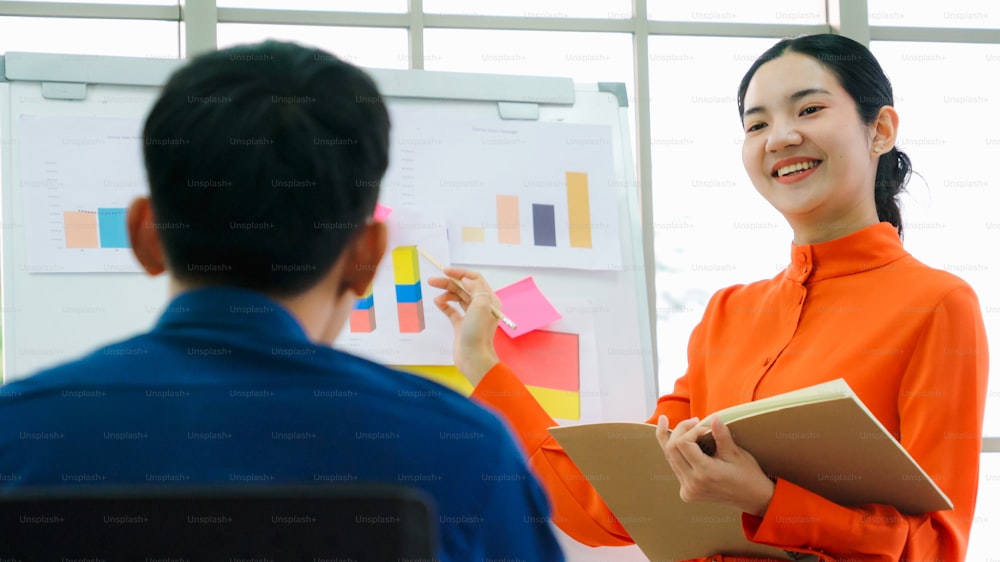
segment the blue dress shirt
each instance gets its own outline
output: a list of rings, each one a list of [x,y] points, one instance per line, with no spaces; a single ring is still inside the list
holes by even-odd
[[[187,292],[172,300],[152,331],[99,349],[86,356],[0,388],[0,486],[161,484],[293,484],[337,482],[381,482],[413,485],[434,497],[441,524],[440,559],[464,562],[490,560],[559,561],[564,559],[548,524],[549,507],[520,450],[499,418],[443,386],[310,341],[298,322],[282,306],[258,293],[230,288],[206,288]]]

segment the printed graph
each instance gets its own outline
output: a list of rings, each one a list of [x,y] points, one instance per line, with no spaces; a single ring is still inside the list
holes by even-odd
[[[621,235],[618,204],[624,184],[617,173],[612,129],[609,125],[511,121],[502,123],[408,108],[397,108],[392,112],[395,124],[391,162],[384,184],[383,198],[393,209],[432,202],[446,215],[451,257],[456,264],[608,270],[621,269]]]
[[[20,176],[17,180],[24,198],[25,239],[28,271],[40,273],[98,272],[103,273],[137,273],[143,270],[131,253],[126,218],[129,203],[146,192],[146,180],[141,157],[142,119],[103,118],[56,115],[25,115],[16,123],[20,136]]]

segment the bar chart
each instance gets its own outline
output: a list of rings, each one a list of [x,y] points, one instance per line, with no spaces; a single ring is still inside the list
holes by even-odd
[[[146,194],[146,181],[141,155],[142,121],[138,119],[106,118],[54,115],[43,116],[20,115],[17,125],[23,131],[20,144],[20,185],[24,198],[28,271],[38,273],[140,273],[142,269],[131,252],[127,223],[127,206],[137,197]]]
[[[392,262],[397,308],[399,333],[419,333],[425,329],[419,262],[419,256],[416,245],[396,247],[392,252]]]
[[[435,207],[393,206],[392,214],[385,220],[388,232],[386,251],[379,264],[369,287],[354,299],[348,322],[338,336],[334,346],[342,350],[385,363],[414,363],[441,365],[452,361],[452,329],[449,320],[435,308],[432,297],[440,292],[428,284],[428,278],[440,275],[420,256],[419,249],[446,263],[450,263],[446,222]]]
[[[394,208],[431,201],[442,208],[447,217],[450,251],[455,263],[478,265],[525,266],[598,270],[619,270],[622,264],[618,212],[621,182],[616,180],[614,151],[610,126],[538,122],[509,122],[499,126],[451,115],[394,110],[393,119],[400,124],[401,136],[394,138],[390,168],[386,174],[384,198]]]
[[[556,204],[529,203],[531,211],[531,241],[534,246],[557,247],[561,242],[572,248],[593,248],[588,179],[586,172],[566,172],[565,212],[568,218],[568,227],[561,237],[556,234]],[[502,194],[496,196],[496,221],[495,226],[496,242],[500,244],[515,245],[521,244],[521,197],[517,195]],[[483,243],[487,241],[486,228],[477,226],[462,226],[462,241],[468,243]]]
[[[422,295],[419,260],[419,254],[415,245],[395,247],[391,253],[393,284],[397,315],[397,325],[399,334],[413,334],[423,332],[426,328]],[[349,320],[350,332],[355,333],[370,333],[375,331],[376,325],[374,286],[370,286],[365,294],[356,300]]]
[[[349,320],[350,331],[354,333],[372,333],[376,328],[376,319],[374,305],[373,286],[369,286],[365,294],[356,301]]]
[[[126,225],[126,208],[99,208],[95,211],[64,211],[63,220],[65,247],[70,249],[89,248],[129,248],[129,243]]]

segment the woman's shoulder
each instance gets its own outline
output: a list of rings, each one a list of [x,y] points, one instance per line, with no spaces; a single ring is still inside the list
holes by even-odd
[[[931,266],[919,260],[911,255],[907,255],[886,267],[894,267],[894,271],[886,272],[893,274],[892,291],[898,294],[907,294],[929,300],[938,301],[950,295],[969,295],[975,298],[975,293],[970,284],[959,275],[965,271],[974,271],[976,266],[967,264],[944,269]]]

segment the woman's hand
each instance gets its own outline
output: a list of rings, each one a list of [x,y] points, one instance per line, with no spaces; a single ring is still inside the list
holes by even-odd
[[[696,441],[698,437],[708,432],[708,428],[698,425],[698,417],[680,422],[671,433],[667,417],[661,415],[658,420],[657,437],[666,457],[681,485],[680,496],[684,502],[706,502],[730,505],[752,515],[763,516],[774,493],[775,485],[764,473],[753,456],[736,444],[729,429],[715,416],[711,422],[711,431],[716,444],[715,456],[706,455]]]
[[[453,354],[456,366],[469,380],[475,386],[491,368],[499,362],[493,344],[493,340],[497,326],[497,319],[492,315],[491,307],[500,307],[500,301],[484,278],[479,273],[457,268],[445,268],[445,274],[453,279],[432,276],[427,282],[434,287],[445,291],[434,298],[434,303],[450,320],[455,334]],[[465,291],[455,285],[461,283]],[[457,303],[461,309],[456,308],[452,303]]]

